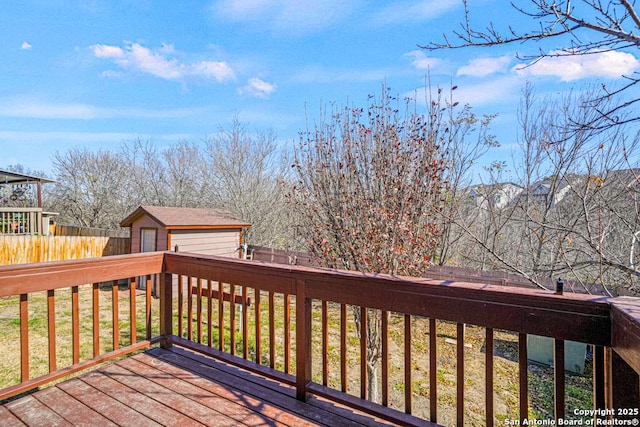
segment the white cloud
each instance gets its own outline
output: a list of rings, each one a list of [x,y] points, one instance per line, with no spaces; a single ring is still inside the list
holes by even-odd
[[[96,58],[109,60],[123,69],[151,75],[168,80],[181,80],[196,77],[208,79],[214,79],[219,82],[234,81],[235,75],[230,65],[223,61],[203,61],[188,63],[181,62],[175,57],[178,53],[172,45],[164,45],[159,49],[152,50],[137,43],[132,43],[122,47],[102,44],[91,46],[92,52]],[[117,75],[111,71],[104,75],[111,76]]]
[[[28,42],[27,41],[23,41],[21,45],[21,50],[30,50],[32,49],[32,45]]]
[[[517,76],[509,75],[494,78],[475,84],[467,84],[461,83],[457,85],[455,90],[451,94],[451,100],[460,104],[468,104],[475,108],[478,107],[497,106],[517,102],[520,96],[521,81]],[[405,93],[404,96],[411,98],[415,97],[419,103],[425,103],[428,98],[423,95],[425,90],[424,88],[419,88],[411,93]],[[447,91],[447,85],[442,85],[443,90]],[[445,97],[449,98],[448,92]]]
[[[460,84],[453,94],[453,99],[463,104],[469,104],[474,107],[512,103],[516,103],[520,98],[521,93],[522,81],[516,77],[509,75],[490,79],[477,84],[470,85]]]
[[[457,0],[402,0],[392,2],[385,7],[377,11],[371,19],[373,23],[385,25],[394,24],[405,22],[417,22],[428,21],[444,14],[455,8],[460,6],[461,2]]]
[[[246,85],[238,89],[238,93],[242,95],[247,95],[259,98],[268,98],[270,94],[274,92],[278,88],[275,84],[266,82],[258,78],[252,78],[248,80],[247,85]]]
[[[215,14],[232,22],[247,23],[263,28],[267,26],[273,31],[278,33],[302,35],[313,33],[345,20],[359,7],[360,1],[352,0],[348,1],[338,0],[318,0],[309,2],[296,0],[218,0],[213,4],[212,9]]]
[[[413,58],[412,63],[413,67],[421,71],[429,70],[432,71],[442,65],[442,60],[434,57],[429,57],[425,55],[424,51],[420,50],[415,50],[405,54],[406,57]]]
[[[629,53],[614,51],[610,51],[578,56],[565,55],[556,57],[547,57],[542,59],[535,63],[529,65],[521,64],[513,68],[520,76],[557,76],[563,81],[570,81],[593,77],[601,77],[614,78],[629,75],[640,68],[640,63],[636,57]]]
[[[511,56],[505,55],[505,56],[489,58],[477,58],[472,60],[466,65],[459,68],[456,74],[458,76],[468,75],[478,77],[484,77],[488,75],[499,73],[504,73],[508,71],[508,67],[512,60]]]

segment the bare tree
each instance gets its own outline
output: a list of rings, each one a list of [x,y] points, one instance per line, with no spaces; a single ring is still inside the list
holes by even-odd
[[[202,164],[204,157],[200,149],[194,144],[187,141],[178,142],[160,150],[150,141],[136,139],[124,144],[121,150],[122,157],[127,161],[129,173],[125,181],[128,183],[133,205],[145,204],[161,206],[194,207],[202,207],[207,205],[207,193],[210,187],[203,174]]]
[[[451,35],[444,34],[442,42],[431,42],[421,47],[428,50],[453,49],[472,47],[486,47],[510,44],[519,44],[535,43],[548,39],[555,39],[553,50],[545,50],[536,44],[537,48],[530,53],[519,53],[519,57],[532,63],[552,57],[592,55],[602,52],[636,50],[640,47],[640,19],[634,1],[626,0],[559,0],[555,1],[541,0],[532,0],[511,2],[511,7],[520,14],[530,20],[531,26],[523,28],[508,23],[502,27],[492,22],[476,27],[472,22],[473,18],[469,0],[461,0],[464,7],[464,17],[458,30],[453,31]],[[625,83],[618,87],[608,88],[603,85],[602,90],[586,101],[593,108],[603,107],[600,101],[611,96],[629,94],[613,104],[606,103],[607,109],[599,109],[600,117],[590,122],[572,122],[576,125],[604,129],[610,126],[639,120],[640,116],[633,114],[627,117],[625,113],[639,100],[629,89],[640,81],[640,77],[636,73],[625,76]],[[606,120],[600,120],[603,116]]]
[[[415,100],[398,100],[384,87],[380,98],[371,96],[366,108],[350,106],[323,111],[315,128],[302,134],[294,162],[296,177],[290,201],[301,217],[301,231],[305,233],[309,249],[328,267],[352,269],[364,272],[412,275],[420,276],[433,261],[440,239],[440,215],[446,203],[447,185],[445,178],[447,167],[445,151],[451,131],[448,113],[452,107],[437,95],[429,97],[425,114],[418,113]],[[368,392],[370,401],[378,401],[377,365],[381,356],[380,326],[382,313],[376,310],[368,310],[367,339]],[[358,332],[361,317],[360,308],[353,308]]]
[[[235,117],[229,127],[222,127],[205,141],[203,172],[207,185],[206,198],[209,204],[226,209],[251,225],[245,236],[246,242],[250,244],[281,248],[290,248],[295,245],[293,230],[292,213],[288,211],[285,201],[285,185],[288,180],[288,163],[284,153],[278,149],[276,134],[272,131],[252,131]]]
[[[493,135],[489,133],[490,125],[495,116],[489,115],[478,117],[468,104],[460,109],[447,108],[445,112],[448,116],[449,130],[443,141],[444,146],[442,152],[446,156],[447,168],[445,172],[445,178],[448,188],[446,202],[441,213],[440,240],[435,257],[433,262],[443,265],[449,262],[452,255],[451,250],[464,235],[464,231],[455,226],[455,221],[464,221],[465,215],[461,210],[461,205],[464,189],[469,187],[473,181],[472,173],[476,168],[479,162],[492,147],[499,147],[498,143]],[[448,105],[454,105],[453,99],[448,99]],[[455,90],[455,85],[449,95]],[[439,90],[439,96],[443,92]],[[442,99],[437,102],[442,103]]]
[[[50,208],[60,213],[59,221],[91,227],[117,228],[120,220],[127,214],[127,206],[121,202],[127,198],[127,185],[122,183],[128,179],[126,165],[120,154],[107,151],[91,151],[87,149],[75,148],[63,153],[57,152],[53,158],[54,172],[57,178],[54,188],[50,195]]]
[[[522,275],[542,287],[544,280],[562,275],[586,284],[600,282],[612,287],[635,287],[640,272],[637,267],[636,240],[640,226],[637,179],[640,171],[637,164],[640,147],[638,137],[628,137],[623,126],[610,127],[606,132],[584,128],[578,133],[572,124],[575,119],[583,121],[597,120],[598,112],[585,106],[584,99],[591,99],[592,93],[569,94],[563,100],[545,99],[537,101],[529,87],[524,95],[520,115],[521,133],[518,152],[513,157],[517,185],[523,190],[507,204],[499,206],[494,199],[504,184],[496,181],[475,188],[474,202],[466,212],[467,222],[456,221],[469,238],[462,243],[466,250],[457,252],[464,255],[462,262],[468,265],[505,269]]]
[[[165,188],[164,197],[164,204],[177,207],[203,207],[208,206],[207,195],[212,189],[203,172],[204,155],[196,145],[187,141],[182,141],[168,147],[162,151],[162,156],[164,171],[162,182]]]

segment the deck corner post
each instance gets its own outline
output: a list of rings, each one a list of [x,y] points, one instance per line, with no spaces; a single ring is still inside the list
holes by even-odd
[[[611,401],[612,407],[618,414],[618,410],[625,412],[630,408],[637,408],[640,404],[640,375],[612,348],[610,361],[611,365]],[[623,420],[632,417],[626,417],[627,413],[621,413]]]
[[[306,297],[306,284],[304,280],[297,280],[296,283],[296,398],[301,401],[307,401],[308,398],[307,387],[311,380],[311,300]]]
[[[161,342],[161,348],[167,348],[171,346],[171,342],[170,338],[173,334],[172,329],[172,290],[173,286],[172,279],[173,279],[172,274],[166,273],[160,273],[160,335],[165,338]]]

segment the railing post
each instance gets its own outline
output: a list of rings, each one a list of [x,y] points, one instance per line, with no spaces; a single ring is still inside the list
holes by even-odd
[[[297,280],[296,283],[296,398],[301,401],[306,401],[308,397],[307,392],[307,386],[311,380],[311,300],[306,297],[306,285],[304,280]]]
[[[172,279],[172,275],[168,273],[160,273],[160,331],[160,335],[166,338],[161,343],[162,348],[169,348],[171,344],[170,338],[173,334],[172,329],[172,290],[173,286]]]
[[[627,415],[631,415],[631,418],[638,418],[637,414],[624,412],[633,408],[637,409],[640,403],[640,377],[615,350],[611,350],[611,381],[612,405],[614,410],[616,410],[616,418],[628,419]],[[619,414],[617,410],[624,411]]]

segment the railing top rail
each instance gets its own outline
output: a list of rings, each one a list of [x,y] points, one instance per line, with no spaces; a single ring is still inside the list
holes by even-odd
[[[97,258],[39,263],[0,266],[0,297],[9,296],[68,287],[84,283],[95,283],[121,279],[143,275],[161,273],[163,264],[163,252],[153,252],[149,253],[121,255]]]
[[[383,287],[394,283],[401,286],[426,285],[423,292],[450,292],[455,294],[472,292],[477,297],[494,294],[502,295],[509,300],[516,296],[530,302],[538,301],[537,305],[553,304],[557,307],[564,304],[572,307],[577,306],[588,312],[594,309],[598,311],[609,306],[610,298],[599,295],[582,294],[567,292],[562,295],[557,295],[552,291],[537,289],[446,280],[379,274],[363,273],[352,271],[273,263],[183,252],[165,252],[165,269],[167,273],[184,274],[198,272],[206,278],[225,280],[222,276],[229,276],[252,272],[250,281],[259,283],[264,281],[262,274],[277,277],[281,279],[306,280],[318,285],[322,282],[357,283],[367,282],[368,286]],[[346,302],[351,305],[358,302]]]
[[[296,282],[305,281],[305,297],[310,298],[471,324],[509,330],[601,345],[611,345],[611,299],[600,296],[573,294],[556,295],[552,291],[430,279],[367,274],[302,266],[294,266],[193,254],[166,252],[165,257],[165,272],[196,276],[201,278],[251,286],[266,290],[296,294]]]

